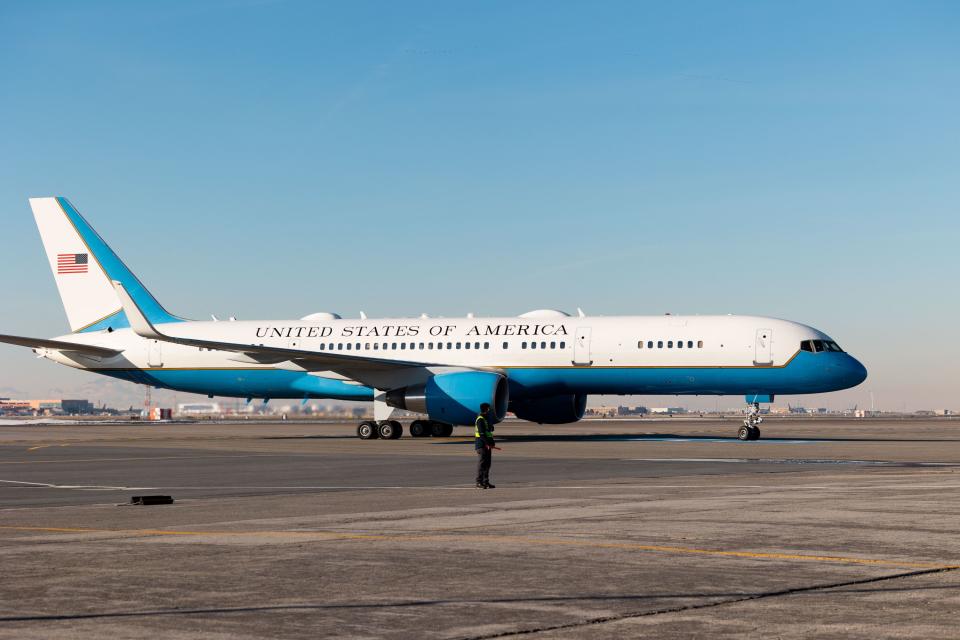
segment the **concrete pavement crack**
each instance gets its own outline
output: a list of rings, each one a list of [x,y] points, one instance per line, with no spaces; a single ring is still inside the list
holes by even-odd
[[[960,570],[960,566],[949,566],[938,568],[921,570],[826,584],[812,585],[751,594],[740,597],[705,603],[662,608],[648,611],[634,612],[595,618],[569,623],[462,637],[458,640],[488,640],[498,638],[506,638],[573,629],[616,622],[631,619],[712,608],[745,602],[768,599],[798,594],[887,581],[919,576],[946,573]]]

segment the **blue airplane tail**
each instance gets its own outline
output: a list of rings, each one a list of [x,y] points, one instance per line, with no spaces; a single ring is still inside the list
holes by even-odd
[[[30,202],[71,329],[74,333],[122,329],[130,326],[111,281],[119,281],[152,323],[157,324],[184,321],[165,310],[157,300],[66,198],[60,197],[30,198]]]

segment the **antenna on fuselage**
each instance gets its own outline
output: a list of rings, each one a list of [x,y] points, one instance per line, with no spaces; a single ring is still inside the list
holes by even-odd
[[[367,316],[364,311],[360,311],[360,319],[362,320],[366,320],[368,319]]]
[[[579,307],[577,307],[577,311],[578,315],[579,318],[583,318],[586,317],[586,316],[583,310]]]

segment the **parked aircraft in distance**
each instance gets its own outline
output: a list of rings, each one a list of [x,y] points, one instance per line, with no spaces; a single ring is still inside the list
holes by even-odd
[[[536,310],[513,317],[346,319],[332,313],[313,313],[300,319],[248,321],[189,321],[168,313],[65,197],[43,197],[30,200],[72,333],[52,339],[0,335],[0,341],[31,348],[41,356],[69,366],[140,384],[202,394],[251,398],[321,398],[374,401],[374,419],[358,425],[359,438],[399,438],[403,427],[391,417],[397,408],[424,415],[409,425],[411,436],[450,435],[453,425],[472,425],[481,403],[488,402],[499,421],[511,410],[518,418],[542,424],[572,423],[582,418],[589,394],[744,395],[749,411],[737,436],[743,440],[759,439],[759,403],[772,402],[776,394],[812,394],[851,388],[866,379],[866,369],[827,335],[804,324],[772,318],[748,316],[572,316],[557,310]]]

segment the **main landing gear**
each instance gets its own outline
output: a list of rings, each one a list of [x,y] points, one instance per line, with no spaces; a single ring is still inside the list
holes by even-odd
[[[759,402],[753,402],[747,409],[743,424],[738,431],[738,439],[744,441],[760,439],[760,431],[759,426],[763,420],[760,414],[760,409]]]
[[[385,440],[392,439],[399,439],[403,433],[403,427],[399,422],[392,420],[380,421],[382,422],[368,421],[361,422],[357,429],[357,434],[360,439],[367,440],[380,438]],[[449,437],[453,432],[453,425],[439,422],[424,420],[415,420],[410,425],[409,429],[411,437]]]

